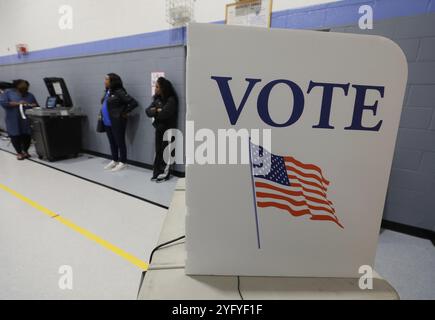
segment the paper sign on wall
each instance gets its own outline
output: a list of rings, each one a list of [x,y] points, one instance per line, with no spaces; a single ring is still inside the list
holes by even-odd
[[[188,28],[187,87],[187,128],[194,128],[196,153],[188,159],[186,171],[186,201],[187,205],[186,234],[187,257],[186,270],[188,274],[281,276],[358,277],[360,265],[373,265],[407,77],[406,59],[397,45],[388,39],[380,37],[310,31],[251,28],[205,24],[191,24]],[[247,153],[248,162],[225,162],[231,155],[230,146],[224,144],[231,132],[239,134],[237,142],[240,159]],[[207,155],[208,162],[197,161],[206,144],[217,149]]]

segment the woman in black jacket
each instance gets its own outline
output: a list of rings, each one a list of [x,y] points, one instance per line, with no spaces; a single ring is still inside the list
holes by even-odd
[[[112,157],[112,161],[107,165],[105,166],[105,170],[118,171],[126,167],[127,155],[125,137],[128,113],[138,106],[137,101],[127,93],[123,86],[122,80],[117,74],[109,73],[105,78],[105,93],[101,101],[102,105],[101,114],[104,126],[110,145]]]
[[[160,77],[157,81],[155,89],[155,94],[153,97],[153,101],[146,111],[147,117],[154,118],[153,125],[155,128],[155,156],[153,170],[153,175],[151,180],[161,182],[169,179],[170,176],[169,169],[170,164],[165,162],[163,154],[168,142],[163,140],[163,136],[166,130],[176,128],[177,123],[178,97],[170,81],[162,77]]]

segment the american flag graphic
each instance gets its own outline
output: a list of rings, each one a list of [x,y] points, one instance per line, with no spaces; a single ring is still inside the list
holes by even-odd
[[[321,168],[313,164],[307,164],[300,161],[291,156],[280,156],[272,154],[261,146],[250,143],[251,169],[254,197],[254,201],[259,208],[273,207],[287,212],[293,216],[298,217],[307,215],[312,220],[333,222],[338,226],[343,228],[336,215],[333,203],[327,198],[327,193],[330,182],[325,178]],[[258,234],[258,216],[257,219],[257,236]]]

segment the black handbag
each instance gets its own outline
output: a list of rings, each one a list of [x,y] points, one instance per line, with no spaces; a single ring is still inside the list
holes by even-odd
[[[97,126],[96,130],[98,133],[102,133],[106,131],[105,128],[102,117],[101,112],[98,117]]]

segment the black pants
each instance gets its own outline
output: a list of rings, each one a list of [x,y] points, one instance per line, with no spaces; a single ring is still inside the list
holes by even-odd
[[[164,141],[163,137],[165,132],[168,128],[164,127],[157,127],[155,133],[155,156],[153,168],[153,176],[156,177],[159,175],[165,173],[168,177],[169,175],[169,167],[165,161],[164,160],[164,151],[165,149],[168,145],[168,141]]]
[[[121,121],[114,123],[112,120],[112,126],[109,127],[105,126],[105,130],[109,141],[111,150],[112,158],[115,162],[119,162],[126,163],[127,159],[127,152],[125,139],[126,125],[126,121]]]
[[[27,153],[31,143],[31,136],[26,134],[22,134],[24,135],[12,136],[10,137],[12,144],[14,148],[18,154],[25,153]]]

